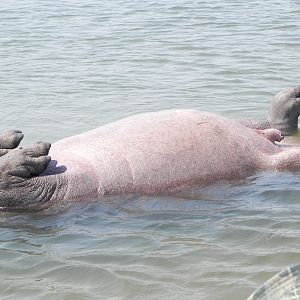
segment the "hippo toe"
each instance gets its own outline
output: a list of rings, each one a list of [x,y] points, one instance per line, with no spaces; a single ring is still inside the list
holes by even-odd
[[[16,148],[20,143],[24,136],[21,131],[17,130],[11,130],[7,132],[0,135],[0,156],[2,156],[6,154],[12,149]]]
[[[36,199],[42,193],[39,189],[39,185],[31,186],[30,180],[32,180],[45,171],[51,159],[48,153],[51,145],[48,143],[37,143],[29,147],[19,148],[13,149],[5,155],[1,157],[0,162],[0,205],[2,208],[13,207],[22,207],[22,204],[30,205],[31,199],[32,198]]]

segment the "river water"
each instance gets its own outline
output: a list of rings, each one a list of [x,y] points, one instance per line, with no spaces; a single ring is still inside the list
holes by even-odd
[[[0,6],[0,88],[1,92],[0,129],[22,129],[25,134],[24,145],[40,140],[51,142],[139,112],[152,111],[168,108],[194,108],[218,113],[230,117],[265,117],[271,97],[282,88],[299,85],[300,55],[300,7],[298,1],[268,0],[264,1],[220,0],[189,1],[117,0],[34,0],[4,0]],[[35,213],[1,213],[0,220],[0,299],[112,299],[193,299],[230,300],[245,299],[255,288],[284,267],[300,262],[300,173],[264,173],[239,181],[190,190],[175,197],[143,197],[95,200]]]

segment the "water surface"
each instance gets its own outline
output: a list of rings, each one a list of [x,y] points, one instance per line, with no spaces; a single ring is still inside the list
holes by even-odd
[[[19,1],[6,0],[0,6],[0,49],[1,131],[12,128],[22,129],[25,134],[24,145],[39,140],[53,141],[138,112],[153,111],[168,108],[195,108],[218,113],[231,117],[265,117],[268,109],[270,98],[282,88],[299,85],[300,55],[300,9],[297,1],[250,1],[233,0],[195,1],[183,0],[163,1],[107,0]],[[262,173],[238,182],[222,183],[203,189],[196,188],[175,197],[142,197],[85,202],[38,213],[2,213],[0,217],[0,294],[3,299],[196,299],[228,300],[244,299],[260,284],[287,265],[299,263],[300,259],[300,173]]]

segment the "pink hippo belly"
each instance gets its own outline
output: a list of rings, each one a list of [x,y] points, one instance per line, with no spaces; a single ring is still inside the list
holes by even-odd
[[[70,137],[53,144],[50,153],[53,160],[57,160],[58,164],[66,168],[64,174],[69,178],[68,197],[78,197],[86,195],[126,194],[130,193],[149,194],[158,194],[165,193],[173,189],[198,184],[205,184],[225,179],[241,178],[262,167],[265,157],[265,153],[274,153],[278,151],[276,146],[253,131],[234,121],[226,119],[214,114],[190,110],[168,110],[158,112],[142,114],[126,118],[80,135]]]

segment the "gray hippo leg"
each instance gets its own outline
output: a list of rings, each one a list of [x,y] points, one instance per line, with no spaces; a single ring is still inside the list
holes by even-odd
[[[16,148],[19,144],[23,138],[24,136],[21,131],[17,130],[12,130],[10,131],[9,131],[0,135],[0,156],[2,156],[6,154],[12,149]]]
[[[247,127],[254,129],[262,129],[275,128],[281,131],[283,135],[290,135],[296,133],[298,128],[298,120],[300,113],[300,87],[292,87],[280,91],[273,97],[269,111],[267,120],[262,120],[240,119],[236,120]]]
[[[13,149],[11,150],[5,155],[0,158],[0,206],[2,209],[9,208],[29,206],[35,198],[35,203],[39,198],[39,196],[47,200],[44,194],[47,190],[43,191],[43,185],[39,185],[34,179],[36,180],[40,177],[36,177],[45,171],[51,159],[48,155],[49,150],[51,145],[48,143],[38,143],[29,147]],[[17,144],[19,139],[14,139],[14,144]]]
[[[1,158],[0,163],[0,171],[1,173],[0,178],[5,177],[9,180],[8,176],[13,176],[23,178],[29,178],[33,176],[37,176],[45,170],[50,160],[50,156],[47,156],[50,148],[50,143],[37,143],[30,147],[14,149]]]
[[[276,94],[273,99],[271,105],[268,116],[268,121],[272,128],[276,128],[280,130],[285,134],[292,134],[296,132],[298,128],[298,118],[300,114],[300,87],[291,87],[293,88],[288,88],[281,91]]]

